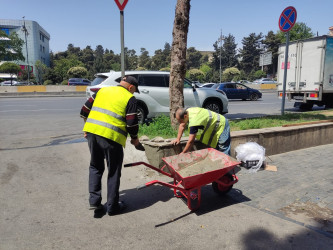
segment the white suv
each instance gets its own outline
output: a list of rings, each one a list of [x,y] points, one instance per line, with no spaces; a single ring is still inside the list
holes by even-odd
[[[168,115],[170,111],[169,106],[169,72],[153,71],[126,71],[124,75],[130,75],[138,79],[140,94],[136,93],[134,94],[137,100],[138,106],[139,123],[143,123],[146,118],[151,118],[161,114]],[[209,88],[200,88],[194,83],[186,79],[184,80],[184,99],[185,107],[201,107],[206,108],[218,113],[223,114],[228,113],[228,99],[223,91]],[[100,88],[108,86],[115,86],[119,84],[121,79],[121,72],[110,71],[109,73],[102,73],[96,74],[96,78],[86,90],[86,96],[88,98],[98,91]],[[105,78],[107,74],[108,78],[103,81],[100,84],[94,85],[92,84],[101,80],[100,78]]]

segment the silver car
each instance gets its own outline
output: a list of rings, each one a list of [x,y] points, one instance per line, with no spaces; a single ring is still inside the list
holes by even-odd
[[[169,72],[153,71],[126,71],[124,75],[130,75],[134,77],[138,80],[140,93],[136,93],[134,94],[137,100],[138,106],[139,123],[143,123],[146,118],[151,118],[161,114],[169,115],[170,111],[169,106]],[[228,113],[228,99],[223,91],[206,88],[200,88],[194,83],[186,79],[184,80],[184,99],[185,107],[201,107],[206,108],[218,113],[223,114]],[[108,78],[99,84],[87,87],[86,92],[87,99],[88,98],[98,91],[100,88],[108,86],[115,86],[119,84],[121,79],[121,72],[111,72],[108,73]]]

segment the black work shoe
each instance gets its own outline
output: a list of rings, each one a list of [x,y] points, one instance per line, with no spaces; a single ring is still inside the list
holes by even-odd
[[[111,216],[116,215],[121,213],[125,210],[127,206],[126,207],[125,203],[120,201],[117,206],[113,208],[109,211],[108,210],[108,215]]]
[[[101,204],[97,205],[94,205],[90,204],[89,210],[100,210],[104,208],[105,207]]]

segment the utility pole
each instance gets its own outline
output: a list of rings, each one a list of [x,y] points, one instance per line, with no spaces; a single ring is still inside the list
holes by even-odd
[[[27,38],[28,32],[25,25],[25,16],[23,16],[24,25],[23,25],[22,29],[25,34],[26,51],[27,59],[27,68],[28,80],[28,84],[30,84],[30,69],[29,64],[28,53],[27,42]]]
[[[221,34],[218,40],[219,43],[220,41],[220,84],[222,81],[222,69],[221,64],[222,50],[222,42],[224,39],[224,37],[222,35],[222,28],[221,30]]]

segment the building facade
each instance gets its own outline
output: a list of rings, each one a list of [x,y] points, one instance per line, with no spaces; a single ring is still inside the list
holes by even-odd
[[[22,69],[27,68],[28,64],[30,67],[30,72],[34,74],[35,65],[35,61],[39,60],[43,63],[49,67],[50,65],[50,55],[49,44],[50,36],[48,32],[35,21],[27,20],[18,20],[0,19],[0,30],[4,31],[8,35],[15,31],[18,34],[19,38],[23,40],[24,42],[22,49],[23,56],[25,57],[25,61],[18,61]],[[27,31],[27,35],[25,38],[24,23]]]

